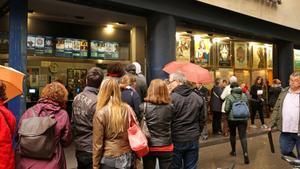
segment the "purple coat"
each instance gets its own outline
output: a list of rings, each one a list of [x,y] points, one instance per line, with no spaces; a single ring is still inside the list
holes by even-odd
[[[23,157],[22,156],[18,158],[16,164],[18,169],[66,169],[66,162],[63,147],[68,146],[71,142],[71,127],[68,115],[66,111],[58,104],[52,101],[48,100],[40,100],[37,104],[33,106],[36,113],[40,116],[44,116],[48,115],[53,114],[57,122],[55,126],[56,148],[54,156],[51,160],[40,160]],[[33,116],[32,108],[29,108],[22,116],[17,127],[20,128],[22,120]]]

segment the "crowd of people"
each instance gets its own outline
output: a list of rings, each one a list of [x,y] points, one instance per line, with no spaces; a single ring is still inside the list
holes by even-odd
[[[68,93],[64,85],[58,82],[53,82],[45,86],[37,104],[25,111],[17,124],[13,115],[3,104],[6,99],[5,84],[0,81],[0,138],[5,144],[0,143],[0,169],[66,169],[66,161],[63,148],[69,145],[73,139],[75,143],[75,154],[77,161],[78,169],[130,169],[135,168],[154,169],[158,166],[162,169],[170,168],[175,169],[197,169],[199,149],[199,138],[208,139],[207,121],[210,110],[212,114],[212,134],[228,136],[231,147],[230,156],[236,156],[236,130],[238,130],[245,164],[250,164],[247,143],[247,133],[248,119],[250,118],[252,128],[256,128],[254,121],[257,111],[261,122],[261,128],[269,130],[277,126],[281,133],[280,139],[281,153],[285,155],[295,156],[292,151],[296,144],[298,155],[300,151],[299,137],[300,73],[295,73],[290,76],[290,86],[284,89],[280,86],[280,79],[274,79],[271,87],[267,86],[262,77],[257,77],[254,84],[250,88],[243,82],[239,82],[235,76],[231,76],[228,84],[226,79],[216,78],[213,86],[210,91],[202,84],[188,82],[184,74],[180,72],[170,74],[168,80],[158,79],[152,80],[147,88],[146,78],[142,75],[140,63],[134,62],[123,69],[121,64],[115,64],[108,68],[107,77],[100,68],[94,67],[88,70],[86,78],[86,86],[83,91],[74,98],[72,116],[70,120],[65,109]],[[134,119],[139,123],[145,123],[149,133],[147,137],[149,152],[141,158],[136,155],[131,147],[127,130],[131,125],[131,112],[134,112]],[[273,114],[269,127],[265,124],[263,109],[267,99]],[[14,134],[17,142],[15,152],[13,148],[13,138]]]

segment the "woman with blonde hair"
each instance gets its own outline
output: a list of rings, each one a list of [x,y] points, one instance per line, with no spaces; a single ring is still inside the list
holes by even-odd
[[[71,126],[69,118],[67,113],[65,109],[68,93],[67,89],[59,82],[53,82],[46,85],[42,91],[41,96],[37,104],[27,110],[22,116],[19,122],[18,129],[19,130],[23,121],[36,116],[41,117],[49,116],[55,119],[56,123],[54,127],[55,132],[55,141],[54,145],[56,145],[52,158],[48,160],[42,159],[38,159],[22,156],[18,160],[16,164],[18,169],[67,169],[66,162],[63,147],[68,146],[71,142]],[[16,138],[19,138],[18,132]],[[21,148],[16,151],[20,152]]]
[[[159,79],[154,79],[156,80],[152,80],[148,89],[146,98],[145,99],[145,103],[140,106],[141,115],[146,122],[150,134],[150,138],[148,138],[148,142],[150,151],[150,153],[143,158],[144,169],[155,169],[156,163],[156,159],[158,159],[160,168],[167,169],[171,167],[171,163],[173,158],[173,148],[171,128],[172,120],[175,114],[174,109],[171,103],[171,99],[168,90],[167,84],[163,80]]]
[[[121,95],[122,101],[127,103],[127,104],[131,106],[131,107],[134,111],[139,119],[140,119],[139,110],[139,106],[141,103],[141,99],[140,97],[134,88],[136,82],[136,78],[132,75],[126,74],[120,79],[119,84],[119,85],[121,89]]]
[[[98,100],[95,114],[93,120],[93,169],[114,169],[116,168],[129,169],[133,167],[134,157],[130,147],[128,137],[127,130],[129,126],[129,122],[128,118],[130,106],[129,106],[121,100],[121,94],[119,86],[116,80],[109,78],[103,81],[100,87],[100,90],[98,94]]]

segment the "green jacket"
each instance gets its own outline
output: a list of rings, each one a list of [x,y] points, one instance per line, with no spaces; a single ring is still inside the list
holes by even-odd
[[[276,126],[277,126],[277,127],[281,132],[282,130],[282,113],[283,103],[286,96],[288,92],[289,88],[290,87],[286,87],[280,94],[273,109],[273,112],[271,117],[271,121],[269,125],[272,128]],[[300,119],[299,117],[298,130],[298,134],[300,134]]]
[[[242,100],[246,102],[248,106],[248,100],[247,96],[243,93],[242,94],[242,89],[238,87],[236,87],[231,90],[231,94],[225,98],[225,112],[226,112],[228,116],[228,120],[231,121],[243,121],[248,120],[248,116],[247,118],[233,118],[232,113],[232,105],[234,101],[238,100]]]

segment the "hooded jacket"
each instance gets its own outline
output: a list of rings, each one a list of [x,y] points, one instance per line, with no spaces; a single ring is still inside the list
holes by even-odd
[[[73,109],[72,119],[72,123],[74,126],[74,135],[76,150],[92,153],[92,132],[93,128],[92,123],[93,117],[96,110],[97,96],[97,95],[99,91],[97,88],[86,86],[83,91],[75,97],[72,105]]]
[[[35,112],[36,112],[38,116],[44,117],[45,116],[54,115],[54,117],[57,122],[55,126],[55,143],[56,147],[55,152],[51,160],[43,160],[28,158],[21,156],[16,163],[17,165],[17,169],[67,169],[66,162],[63,147],[68,146],[71,142],[71,127],[68,115],[66,111],[62,109],[62,107],[57,103],[47,99],[41,99],[37,104],[33,106],[35,111],[31,107],[24,113],[19,121],[18,127],[19,129],[23,120],[34,116]],[[16,137],[18,138],[18,133]]]
[[[13,114],[5,107],[1,101],[0,102],[0,169],[15,169],[15,162],[13,146],[13,136],[15,131],[16,125],[16,120]]]
[[[173,104],[175,108],[175,115],[173,120],[172,129],[172,138],[174,142],[184,142],[189,141],[198,140],[206,120],[205,114],[206,108],[205,100],[200,96],[195,93],[192,88],[186,85],[179,85],[172,91],[171,95]]]
[[[241,121],[248,120],[248,116],[247,118],[238,118],[240,119],[233,118],[232,111],[232,105],[234,101],[240,100],[245,101],[249,106],[247,97],[243,92],[242,94],[242,89],[239,87],[234,87],[236,88],[232,88],[231,93],[230,95],[226,97],[225,102],[226,100],[225,107],[225,111],[228,115],[228,120],[231,121]]]

